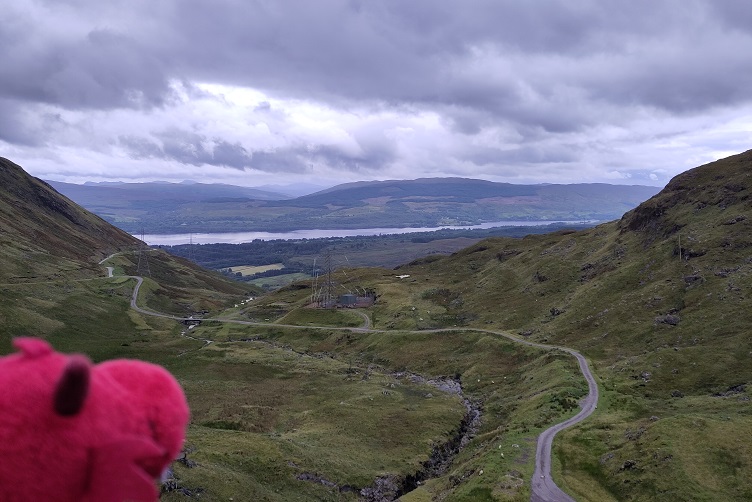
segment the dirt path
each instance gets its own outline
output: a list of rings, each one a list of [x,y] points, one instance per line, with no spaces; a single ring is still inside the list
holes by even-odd
[[[588,394],[581,402],[581,411],[576,415],[546,430],[538,436],[534,473],[531,483],[531,502],[574,502],[574,499],[558,487],[551,477],[551,455],[553,439],[558,432],[580,422],[592,414],[597,407],[599,394],[597,384],[584,356],[570,348],[532,342],[504,332],[485,329],[463,327],[431,330],[415,331],[417,333],[455,331],[459,330],[481,332],[503,337],[520,344],[547,350],[559,350],[574,356],[577,360],[581,371],[588,384]],[[348,327],[307,326],[267,323],[220,318],[207,318],[202,320],[253,326],[280,327],[353,331],[358,332],[386,332],[386,330],[375,330],[370,327],[370,320],[366,313],[360,313],[366,321],[364,326],[356,328]],[[139,276],[125,276],[137,280],[130,303],[132,309],[145,315],[171,319],[178,321],[187,321],[192,319],[155,312],[138,307],[137,300],[140,288],[143,283],[143,278]]]

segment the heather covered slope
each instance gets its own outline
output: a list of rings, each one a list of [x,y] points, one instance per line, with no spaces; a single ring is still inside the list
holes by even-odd
[[[81,208],[43,182],[28,175],[21,167],[6,159],[0,157],[0,257],[4,266],[0,269],[0,278],[7,280],[24,280],[55,273],[79,271],[86,274],[85,270],[110,254],[121,250],[137,248],[139,241],[121,230],[114,227],[97,216]],[[95,272],[101,274],[101,267],[97,267]]]
[[[224,278],[183,259],[177,258],[160,251],[146,251],[140,256],[141,242],[72,202],[45,183],[28,175],[21,167],[0,157],[0,282],[4,301],[0,313],[0,319],[5,320],[0,330],[0,341],[7,341],[7,333],[25,334],[34,331],[41,335],[50,334],[75,315],[73,311],[56,311],[57,306],[65,304],[70,298],[63,298],[75,289],[73,281],[105,279],[107,270],[98,262],[111,255],[116,255],[106,264],[114,267],[117,275],[148,275],[152,277],[144,289],[143,303],[178,315],[189,315],[198,311],[219,309],[236,301],[254,288]],[[80,301],[95,304],[99,299],[86,296],[93,293],[87,291]],[[46,287],[50,292],[39,292]]]

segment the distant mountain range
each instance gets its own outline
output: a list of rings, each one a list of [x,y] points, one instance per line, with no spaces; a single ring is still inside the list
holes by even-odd
[[[131,183],[112,185],[78,185],[50,182],[58,191],[117,226],[129,232],[164,233],[267,231],[284,231],[302,229],[328,229],[470,225],[495,221],[592,220],[614,220],[659,191],[658,187],[634,185],[582,184],[560,185],[553,184],[519,185],[461,178],[427,178],[425,179],[361,182],[340,185],[307,195],[291,198],[281,193],[228,185],[208,184]]]
[[[253,188],[223,184],[209,184],[193,182],[172,183],[164,182],[130,183],[114,182],[75,184],[53,181],[47,181],[51,186],[64,195],[83,204],[108,204],[127,203],[131,204],[148,203],[155,200],[171,200],[177,203],[190,202],[197,200],[232,199],[277,200],[290,198],[290,196],[282,193]]]

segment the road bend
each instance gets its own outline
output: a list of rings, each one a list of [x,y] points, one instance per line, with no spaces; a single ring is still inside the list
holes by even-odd
[[[551,475],[551,466],[552,444],[557,433],[582,421],[591,415],[597,407],[599,395],[597,384],[584,356],[575,350],[570,348],[532,342],[504,332],[485,329],[483,328],[457,328],[416,331],[422,333],[429,332],[470,331],[481,332],[503,337],[518,343],[547,350],[557,350],[565,352],[575,357],[582,373],[588,384],[588,395],[580,401],[581,411],[572,417],[547,429],[539,435],[537,442],[534,473],[531,483],[531,502],[574,502],[573,498],[563,491],[554,481]],[[347,327],[306,326],[256,322],[222,318],[203,318],[202,321],[211,321],[252,326],[282,327],[363,332],[386,332],[386,330],[376,330],[371,328],[367,315],[363,314],[366,324],[359,328]],[[180,321],[189,321],[193,318],[180,317],[144,309],[136,305],[140,288],[143,283],[143,278],[139,276],[124,276],[137,280],[130,302],[131,308],[141,314]]]

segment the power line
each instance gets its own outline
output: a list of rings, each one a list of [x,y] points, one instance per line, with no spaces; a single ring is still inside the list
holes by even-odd
[[[148,247],[144,240],[144,231],[142,227],[141,238],[141,244],[139,250],[139,256],[138,260],[137,271],[138,275],[151,277],[151,274],[148,259],[148,255],[147,253]]]

